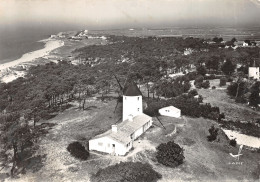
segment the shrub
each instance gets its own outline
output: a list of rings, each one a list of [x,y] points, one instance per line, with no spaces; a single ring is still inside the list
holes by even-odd
[[[67,149],[70,153],[70,154],[76,158],[80,159],[85,160],[89,157],[89,153],[81,143],[77,142],[72,142],[74,143],[70,143],[67,148]]]
[[[198,75],[195,79],[194,84],[195,85],[199,84],[203,82],[204,78],[202,75]]]
[[[222,65],[221,70],[222,70],[224,74],[229,75],[235,71],[236,65],[231,62],[233,61],[230,60],[228,60]]]
[[[199,103],[203,103],[203,99],[202,95],[199,95],[199,98],[197,99]]]
[[[208,141],[212,142],[212,141],[216,140],[216,139],[218,135],[218,128],[215,128],[215,126],[213,124],[209,130],[208,130],[210,134],[208,137],[207,135]]]
[[[216,89],[216,87],[214,86],[212,86],[212,89]]]
[[[196,89],[193,89],[189,91],[188,94],[189,97],[193,97],[197,95],[198,95],[198,93]]]
[[[256,121],[257,124],[260,124],[260,118],[257,118]]]
[[[157,149],[157,152],[156,157],[159,163],[160,163],[166,166],[172,167],[176,167],[183,163],[184,159],[185,159],[184,154],[184,149],[179,146],[178,144],[174,143],[174,141],[168,141],[170,142],[160,144],[156,149]]]
[[[206,68],[204,67],[206,66],[198,66],[196,69],[198,73],[199,74],[204,76],[207,72]]]
[[[144,111],[144,113],[148,115],[153,117],[154,116],[158,116],[159,114],[159,109],[160,109],[167,106],[167,102],[165,100],[155,101],[156,100],[148,102],[148,106]]]
[[[227,81],[226,77],[221,77],[220,80],[219,86],[225,86]]]
[[[228,77],[227,80],[227,82],[232,82],[233,80],[233,78],[232,77]]]
[[[236,147],[237,143],[235,139],[231,139],[229,143],[231,146]]]
[[[225,115],[226,114],[223,113],[219,114],[218,121],[221,121],[221,119],[225,119]]]
[[[154,170],[150,164],[144,164],[140,162],[120,162],[120,163],[107,167],[103,169],[99,169],[98,172],[91,177],[91,181],[96,182],[117,182],[121,181],[128,182],[144,182],[148,181],[151,182],[155,182],[162,178],[161,174],[160,174]]]
[[[247,99],[243,96],[239,96],[241,97],[238,97],[234,100],[238,103],[246,103],[247,101]]]
[[[240,84],[236,83],[231,83],[227,88],[227,92],[230,96],[237,97],[243,96],[243,94],[245,94],[248,88],[247,89],[246,82],[241,82]]]
[[[196,76],[197,76],[197,72],[195,70],[194,72],[190,72],[185,75],[185,77],[189,78],[187,79],[190,80],[195,80]]]
[[[210,87],[210,82],[208,80],[203,82],[202,81],[201,86],[202,88],[207,89]]]

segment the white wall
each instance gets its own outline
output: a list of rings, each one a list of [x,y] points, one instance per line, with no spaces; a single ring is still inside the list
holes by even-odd
[[[113,154],[113,149],[112,145],[115,144],[115,154],[120,155],[124,155],[132,148],[132,144],[131,143],[131,147],[127,147],[127,146],[120,143],[108,137],[103,137],[101,138],[93,139],[89,141],[89,150],[94,150],[111,154],[112,152]],[[102,145],[99,144],[103,143],[102,144]]]
[[[141,127],[137,130],[134,132],[134,140],[138,138],[139,136],[143,134],[144,130],[143,132],[143,126]]]
[[[166,116],[178,118],[181,116],[181,111],[178,109],[174,110],[167,108],[163,108],[159,110],[159,113],[164,116]]]
[[[144,133],[147,129],[151,127],[152,123],[152,120],[151,120],[147,122],[147,125],[144,125],[134,132],[133,139],[135,140]]]
[[[248,74],[249,78],[252,77],[255,79],[259,79],[259,67],[249,67],[249,73]]]
[[[127,119],[129,115],[133,115],[133,117],[137,115],[139,115],[143,113],[142,100],[142,96],[123,96],[123,121]]]

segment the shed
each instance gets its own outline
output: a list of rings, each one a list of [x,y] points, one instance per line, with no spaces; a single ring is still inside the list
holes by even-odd
[[[181,110],[173,106],[170,106],[166,107],[159,109],[159,113],[163,116],[166,116],[178,118],[181,116]]]

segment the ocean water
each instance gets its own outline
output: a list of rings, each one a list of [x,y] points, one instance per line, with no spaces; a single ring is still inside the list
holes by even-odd
[[[56,26],[52,24],[52,25],[47,24],[43,25],[44,24],[40,24],[38,25],[14,25],[0,26],[0,64],[1,64],[15,60],[19,58],[24,54],[30,52],[44,48],[45,43],[41,42],[37,42],[40,40],[46,39],[50,37],[51,34],[56,34],[62,31],[67,31],[75,29],[77,30],[77,28],[72,25],[66,25],[62,26],[58,25]]]

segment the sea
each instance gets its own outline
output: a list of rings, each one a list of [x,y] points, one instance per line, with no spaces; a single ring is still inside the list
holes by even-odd
[[[52,24],[50,25],[45,25],[39,24],[41,25],[14,25],[0,26],[0,64],[10,62],[19,58],[22,57],[23,54],[44,48],[45,43],[38,41],[43,40],[49,38],[51,34],[56,34],[63,31],[69,31],[77,28],[73,27],[72,25],[56,26]]]
[[[89,34],[115,35],[136,36],[162,36],[187,37],[195,37],[207,39],[211,39],[216,36],[221,37],[225,40],[230,40],[234,37],[238,40],[244,40],[248,39],[251,40],[260,41],[260,27],[244,27],[240,28],[224,27],[168,27],[166,28],[130,28],[120,29],[98,30],[89,30]],[[44,43],[38,41],[40,40],[47,39],[52,34],[56,34],[62,31],[79,30],[78,27],[74,27],[70,25],[66,26],[59,26],[55,27],[54,25],[46,26],[41,25],[39,26],[16,26],[0,27],[0,64],[12,61],[22,57],[23,54],[44,48]]]

